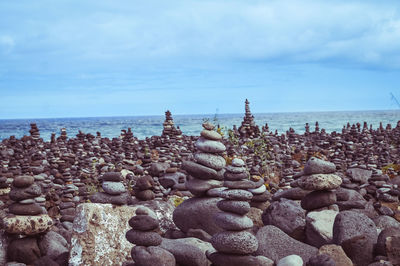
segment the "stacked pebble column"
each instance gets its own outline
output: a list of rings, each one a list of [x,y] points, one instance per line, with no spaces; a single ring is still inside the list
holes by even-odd
[[[126,233],[126,237],[129,242],[136,245],[131,251],[131,256],[134,261],[134,266],[151,265],[156,266],[160,265],[169,266],[175,266],[175,258],[171,253],[160,247],[157,247],[161,244],[162,240],[161,236],[156,232],[159,228],[159,223],[154,212],[146,208],[139,207],[136,211],[136,215],[129,220],[129,224],[132,229]]]
[[[245,189],[251,188],[251,185],[245,185],[252,181],[247,179],[248,175],[244,166],[244,162],[239,159],[234,159],[231,165],[226,168],[224,186],[229,188],[221,192],[220,196],[225,199],[218,202],[217,206],[222,212],[217,213],[214,217],[216,224],[225,230],[212,236],[211,243],[217,252],[209,255],[209,259],[212,261],[213,265],[252,265],[257,259],[249,254],[256,251],[258,247],[258,242],[255,236],[248,231],[254,226],[252,220],[245,215],[250,211],[250,206],[249,202],[252,198],[253,194]]]
[[[201,132],[201,136],[195,144],[198,151],[195,155],[194,158],[196,162],[187,161],[183,161],[182,168],[190,174],[190,178],[186,183],[186,188],[194,195],[200,197],[205,195],[210,196],[217,196],[218,193],[214,195],[210,190],[222,187],[223,183],[223,169],[226,163],[224,157],[220,155],[226,150],[225,145],[219,141],[222,139],[220,134],[214,130],[214,125],[205,122],[203,125],[204,130]]]

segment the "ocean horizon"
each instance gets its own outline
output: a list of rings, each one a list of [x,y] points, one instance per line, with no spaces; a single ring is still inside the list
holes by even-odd
[[[56,133],[57,138],[60,134],[61,128],[66,128],[69,137],[75,137],[79,130],[85,133],[90,133],[94,135],[99,131],[103,137],[113,138],[118,137],[123,129],[131,128],[134,135],[140,139],[148,137],[161,135],[165,116],[163,115],[140,115],[138,116],[117,116],[83,117],[41,118],[28,118],[0,119],[0,140],[6,139],[13,135],[18,138],[29,135],[30,123],[36,123],[40,131],[41,137],[46,141],[50,140],[51,133]],[[285,112],[263,113],[253,113],[254,119],[257,125],[261,127],[267,123],[271,132],[277,130],[279,134],[285,133],[289,128],[293,128],[297,133],[304,133],[305,129],[305,124],[309,123],[312,132],[318,120],[320,129],[324,128],[327,132],[340,131],[348,123],[353,124],[366,122],[376,130],[381,122],[385,128],[388,123],[395,127],[400,118],[400,110],[367,110],[365,111],[334,111],[312,112]],[[172,114],[175,125],[180,127],[184,135],[198,135],[201,130],[201,125],[203,121],[207,119],[220,125],[225,130],[232,129],[234,124],[239,127],[244,117],[244,113],[228,114],[180,114],[176,115]]]

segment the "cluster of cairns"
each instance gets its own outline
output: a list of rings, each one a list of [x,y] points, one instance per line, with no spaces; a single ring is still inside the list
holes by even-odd
[[[180,211],[192,202],[204,203],[204,209],[198,209],[194,215],[186,215],[184,223],[197,219],[203,231],[196,227],[188,228],[176,223],[181,232],[173,237],[194,236],[212,244],[215,250],[207,253],[207,257],[214,265],[270,265],[275,262],[279,265],[334,265],[332,260],[338,265],[382,265],[399,264],[400,214],[399,205],[400,185],[399,168],[400,122],[394,127],[381,125],[376,129],[366,124],[345,125],[342,131],[327,133],[317,122],[313,131],[307,123],[304,134],[298,134],[292,129],[281,135],[269,131],[267,123],[259,132],[246,99],[246,113],[241,127],[234,131],[238,142],[231,142],[220,135],[211,123],[204,123],[200,136],[184,136],[174,124],[171,114],[167,111],[162,135],[138,140],[130,129],[122,132],[121,136],[111,139],[81,132],[74,137],[68,137],[64,128],[58,138],[53,134],[50,141],[43,141],[36,125],[31,125],[30,135],[19,139],[12,136],[0,142],[0,215],[10,249],[7,260],[33,264],[35,259],[45,260],[45,247],[34,254],[20,251],[25,241],[38,247],[48,233],[62,233],[63,251],[67,248],[77,205],[88,201],[118,205],[128,205],[156,199],[168,201],[171,196],[189,198],[175,209]],[[148,245],[138,245],[132,256],[137,266],[149,255],[156,261],[163,256],[170,258],[171,266],[179,260],[177,254],[163,250],[155,240]],[[149,222],[147,229],[138,222],[130,223],[136,237],[149,236],[158,240],[161,236],[151,211],[138,210],[135,217]],[[263,214],[256,221],[255,214]],[[207,209],[209,216],[203,216]],[[53,254],[52,261],[58,257]]]

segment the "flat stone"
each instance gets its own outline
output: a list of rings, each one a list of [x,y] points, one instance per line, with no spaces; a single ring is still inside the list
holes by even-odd
[[[3,222],[4,227],[7,232],[11,234],[15,234],[34,235],[45,232],[52,227],[53,223],[51,218],[46,214],[41,214],[34,216],[19,216],[21,215],[14,216],[10,216],[4,217]]]
[[[317,255],[316,255],[309,259],[308,266],[336,266],[336,262],[327,254],[319,254]]]
[[[294,200],[300,200],[306,196],[306,195],[311,192],[309,190],[305,190],[301,188],[298,187],[292,188],[278,192],[275,193],[272,198],[275,201],[277,201],[283,198]]]
[[[118,182],[123,180],[122,176],[120,172],[107,172],[106,174],[105,172],[101,178],[102,181],[107,181]]]
[[[136,215],[129,220],[129,224],[133,229],[141,231],[148,231],[153,230],[159,227],[159,223],[158,220],[148,215]]]
[[[161,236],[158,233],[154,232],[147,232],[130,229],[126,234],[126,237],[128,241],[138,246],[157,246],[161,244],[162,240]]]
[[[187,171],[190,175],[199,179],[208,180],[208,179],[223,180],[223,175],[219,175],[217,171],[213,169],[194,162],[188,161],[183,161],[182,165],[182,169]]]
[[[245,180],[235,181],[231,181],[225,180],[224,182],[224,186],[229,188],[232,189],[254,189],[259,187],[263,185],[265,189],[264,182],[261,178],[259,181],[255,182],[248,179],[243,179]],[[259,193],[260,194],[263,192]]]
[[[125,193],[118,195],[110,195],[106,193],[100,192],[98,192],[89,197],[91,202],[98,203],[109,203],[117,205],[124,205],[129,204],[127,203],[131,201],[131,196],[129,193]]]
[[[218,188],[223,186],[223,182],[222,181],[210,179],[211,180],[204,180],[193,178],[186,181],[186,189],[190,191],[193,195],[197,196],[201,196],[205,194],[209,189]]]
[[[245,165],[245,163],[242,159],[238,158],[234,158],[231,163],[232,166],[237,167],[244,167]]]
[[[351,168],[346,171],[346,173],[349,177],[350,176],[353,181],[358,182],[362,184],[364,184],[368,183],[368,181],[372,176],[372,172],[373,171],[359,168]]]
[[[303,171],[305,175],[318,174],[330,174],[335,172],[336,171],[336,167],[333,163],[325,161],[322,160],[315,157],[311,157],[307,162],[305,166],[304,167]]]
[[[41,206],[35,203],[29,204],[24,204],[14,203],[9,206],[9,212],[16,215],[37,215],[42,213],[43,211]]]
[[[217,206],[220,210],[235,213],[240,215],[244,215],[249,212],[251,207],[250,206],[249,202],[244,201],[226,200],[222,200],[217,203]]]
[[[331,191],[323,190],[318,190],[310,193],[305,196],[301,201],[301,207],[306,210],[312,210],[317,209],[331,205],[336,203],[337,198],[335,192]]]
[[[155,194],[152,190],[148,189],[146,190],[136,191],[135,193],[135,197],[140,200],[142,201],[146,201],[153,200],[155,198]]]
[[[202,124],[203,128],[207,130],[214,130],[215,126],[211,123],[210,122],[206,122]]]
[[[211,243],[219,252],[235,254],[250,254],[256,251],[258,247],[258,243],[256,237],[250,233],[246,231],[237,231],[239,232],[231,231],[225,231],[215,234],[212,238]]]
[[[102,183],[102,187],[104,191],[108,194],[114,195],[118,195],[123,193],[126,192],[126,189],[124,185],[120,182],[118,182],[106,181]]]
[[[208,130],[205,129],[201,131],[200,135],[206,139],[220,141],[218,140],[222,140],[222,136],[217,132],[216,131]]]
[[[15,177],[13,183],[12,181],[12,185],[18,188],[23,188],[28,187],[33,184],[35,180],[33,176],[24,175],[22,176],[17,176]]]
[[[339,176],[332,174],[312,174],[314,175],[309,175],[303,176],[299,179],[295,181],[298,185],[301,188],[305,190],[331,190],[336,188],[340,186],[342,182],[342,180]]]
[[[31,198],[32,199],[28,199],[20,201],[17,203],[24,204],[32,204],[36,202],[35,200]]]
[[[245,190],[239,189],[229,189],[221,192],[221,197],[225,199],[236,200],[251,200],[253,196],[254,195],[250,192]]]
[[[251,189],[248,189],[248,191],[256,195],[258,195],[264,193],[266,191],[266,187],[263,183],[260,187]]]
[[[293,254],[298,255],[302,258],[305,263],[307,263],[309,259],[317,253],[318,249],[314,247],[301,242],[294,239],[290,237],[280,229],[272,225],[268,225],[259,229],[257,233],[256,237],[258,241],[258,248],[254,255],[261,255],[271,259],[277,262],[281,259],[285,257]]]
[[[203,152],[210,153],[221,153],[225,151],[226,149],[225,145],[222,143],[218,141],[210,140],[200,137],[196,142],[195,144],[196,148]]]
[[[9,194],[9,198],[14,201],[19,201],[27,199],[34,198],[41,195],[41,190],[40,186],[34,183],[31,186],[24,188],[11,187],[11,190]]]
[[[227,172],[226,171],[224,175],[225,179],[225,180],[230,181],[239,181],[244,180],[249,178],[249,174],[246,172],[240,173],[238,174]]]
[[[220,170],[225,167],[226,162],[225,161],[224,157],[217,155],[206,153],[196,153],[194,157],[195,157],[196,162],[203,165],[207,167],[209,167],[215,170]]]
[[[239,215],[234,213],[224,212],[220,212],[215,214],[214,218],[215,222],[217,225],[225,230],[232,231],[236,231],[245,230],[253,227],[253,223],[251,219],[246,216]]]

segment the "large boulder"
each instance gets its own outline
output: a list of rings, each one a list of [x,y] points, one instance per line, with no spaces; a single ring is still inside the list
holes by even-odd
[[[272,225],[267,225],[258,230],[256,237],[258,241],[258,249],[254,254],[264,256],[273,260],[277,263],[281,259],[292,254],[299,255],[306,264],[312,256],[317,255],[318,249],[314,247],[301,242],[292,238],[285,233],[277,227]]]
[[[322,160],[315,157],[311,157],[307,162],[305,166],[303,171],[305,175],[318,174],[328,174],[333,173],[336,171],[336,167],[333,163]]]
[[[130,252],[133,245],[125,239],[125,234],[130,228],[128,221],[135,213],[137,207],[123,206],[114,206],[109,204],[85,203],[77,206],[76,212],[77,214],[74,220],[71,242],[71,249],[69,261],[69,265],[73,266],[82,265],[113,265],[120,264],[130,259]]]
[[[301,208],[299,204],[294,201],[282,198],[278,201],[272,202],[270,206],[263,212],[262,216],[262,220],[265,225],[273,225],[279,228],[290,236],[296,239],[300,240],[304,238],[304,230],[306,225],[305,214],[305,210]]]
[[[306,219],[306,242],[312,246],[319,247],[323,245],[328,244],[332,241],[333,235],[333,226],[335,218],[338,212],[333,210],[324,210],[322,211],[316,211],[308,213]]]
[[[213,218],[214,214],[221,211],[217,208],[217,204],[222,198],[191,198],[186,200],[177,207],[173,213],[173,220],[176,226],[181,230],[186,233],[190,229],[201,229],[211,235],[215,234],[223,230],[217,226]]]
[[[46,255],[50,258],[54,260],[55,260],[61,256],[65,256],[69,251],[68,243],[67,242],[64,237],[59,234],[58,233],[53,231],[48,231],[39,242],[39,246],[42,256]]]
[[[8,249],[8,260],[13,261],[19,262],[27,264],[32,264],[41,256],[39,247],[38,246],[36,238],[32,237],[27,237],[25,238],[15,239],[10,242]]]
[[[367,265],[373,261],[373,252],[374,246],[377,242],[378,234],[374,222],[369,218],[366,215],[352,211],[343,211],[338,214],[335,219],[333,229],[333,244],[341,245],[346,253],[353,262],[358,265]]]

